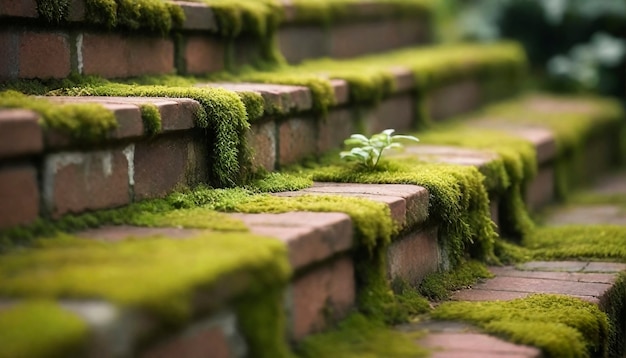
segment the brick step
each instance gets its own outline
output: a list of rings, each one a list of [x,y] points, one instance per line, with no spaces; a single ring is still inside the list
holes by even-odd
[[[431,38],[430,19],[432,15],[432,7],[422,0],[398,4],[382,1],[347,1],[332,5],[312,2],[277,2],[269,1],[250,4],[245,1],[208,5],[200,1],[159,1],[138,5],[138,9],[128,9],[128,5],[118,7],[118,14],[108,14],[98,3],[81,0],[70,1],[67,9],[48,15],[45,9],[39,11],[36,0],[18,1],[3,0],[0,9],[0,44],[5,54],[0,65],[0,79],[65,78],[72,72],[81,74],[117,78],[178,73],[196,75],[220,71],[228,67],[253,63],[258,60],[275,61],[272,47],[276,41],[276,50],[290,63],[321,57],[345,58],[380,52],[429,42]]]

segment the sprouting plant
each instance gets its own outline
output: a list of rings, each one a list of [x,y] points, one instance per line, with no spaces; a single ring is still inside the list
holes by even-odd
[[[420,140],[414,136],[404,135],[391,135],[396,131],[393,129],[387,129],[379,133],[373,135],[369,138],[361,134],[354,134],[344,141],[344,145],[353,147],[350,151],[342,151],[340,154],[341,159],[348,161],[357,161],[362,165],[369,169],[375,168],[386,150],[396,148],[402,148],[403,146],[399,141],[406,140],[417,142]]]

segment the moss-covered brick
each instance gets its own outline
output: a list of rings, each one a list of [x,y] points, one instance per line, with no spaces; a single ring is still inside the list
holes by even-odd
[[[39,298],[106,299],[125,307],[149,311],[167,323],[181,323],[190,318],[193,310],[191,306],[193,294],[198,291],[211,292],[216,289],[225,290],[215,285],[228,279],[236,292],[222,292],[217,295],[229,296],[243,294],[258,295],[268,290],[283,286],[291,275],[284,244],[279,241],[245,233],[204,232],[186,240],[177,240],[164,237],[157,237],[117,242],[105,242],[79,239],[65,235],[37,242],[36,247],[3,255],[0,259],[0,295],[9,298]]]
[[[5,358],[21,357],[26,358],[79,356],[85,346],[85,342],[88,338],[88,330],[86,324],[75,314],[65,311],[56,303],[49,301],[29,301],[17,304],[0,311],[0,344],[2,348],[0,352],[0,357]]]
[[[474,302],[447,302],[437,307],[432,313],[432,318],[450,320],[462,320],[475,324],[490,333],[502,336],[516,343],[535,346],[542,349],[548,357],[574,357],[607,356],[609,348],[609,325],[607,317],[596,305],[577,298],[564,296],[540,294],[510,301]]]
[[[105,138],[108,133],[118,125],[113,113],[102,106],[98,104],[54,104],[41,98],[34,98],[12,90],[0,92],[0,108],[25,108],[33,110],[41,115],[41,120],[40,124],[47,129],[53,129],[68,134],[73,140],[80,140],[93,141]]]

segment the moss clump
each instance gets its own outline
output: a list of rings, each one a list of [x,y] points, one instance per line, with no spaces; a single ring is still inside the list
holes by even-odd
[[[414,341],[422,335],[422,332],[406,333],[395,330],[386,326],[382,323],[367,318],[359,314],[353,314],[338,325],[337,329],[329,332],[312,336],[304,340],[297,349],[298,356],[303,358],[326,357],[348,358],[353,357],[410,357],[428,357],[428,352],[418,346]]]
[[[63,357],[79,355],[88,337],[86,325],[79,317],[62,309],[56,303],[44,301],[35,301],[18,304],[0,312],[0,343],[3,347],[0,351],[0,357],[5,358],[21,357],[26,358],[49,357]]]
[[[37,0],[37,9],[39,16],[43,18],[47,21],[51,23],[58,23],[64,21],[67,17],[69,13],[70,0]]]
[[[448,298],[451,291],[465,288],[474,284],[480,279],[489,278],[493,277],[484,264],[476,261],[468,261],[460,264],[454,270],[445,272],[439,272],[428,275],[419,285],[418,290],[424,296],[434,300],[442,300]]]
[[[576,298],[554,295],[546,295],[540,294],[510,301],[478,302],[448,302],[439,306],[433,311],[432,316],[437,319],[454,320],[463,320],[477,325],[490,333],[500,335],[516,343],[531,345],[541,348],[548,357],[575,357],[606,356],[608,349],[609,326],[606,315],[595,305]]]
[[[310,178],[286,173],[272,172],[273,173],[268,173],[261,178],[255,179],[247,186],[250,190],[258,192],[272,193],[290,191],[295,191],[307,188],[312,186],[313,182]]]
[[[535,258],[550,259],[607,259],[626,262],[626,227],[621,226],[603,225],[584,226],[580,225],[570,225],[572,226],[547,227],[536,230],[522,240],[522,245],[531,250]]]
[[[355,17],[354,9],[351,5],[359,4],[356,0],[294,0],[293,3],[296,9],[294,21],[298,23],[304,23],[319,24],[328,26],[340,22],[347,21]],[[373,2],[378,5],[376,13],[360,14],[360,18],[367,18],[367,17],[379,19],[392,17],[399,18],[414,17],[424,15],[429,15],[433,10],[433,2],[429,0],[377,0]]]
[[[162,128],[162,124],[160,112],[156,106],[152,104],[144,104],[140,106],[140,107],[144,128],[144,133],[148,136],[153,136],[161,132]]]
[[[99,298],[106,299],[124,306],[148,310],[169,323],[179,323],[189,318],[191,311],[192,294],[199,289],[208,292],[221,280],[228,279],[233,283],[232,287],[240,287],[242,283],[249,294],[261,294],[266,288],[284,284],[291,274],[286,256],[286,248],[278,241],[249,234],[205,232],[189,239],[179,240],[157,237],[117,242],[101,242],[64,236],[37,242],[38,247],[5,254],[0,261],[0,294],[10,298]]]
[[[72,139],[77,140],[96,141],[104,138],[118,125],[114,114],[99,104],[54,104],[44,99],[34,98],[12,90],[0,92],[0,108],[24,108],[33,110],[41,115],[41,125],[47,129],[53,129],[68,134]]]
[[[108,29],[143,30],[151,32],[155,32],[163,35],[167,34],[172,28],[181,26],[184,21],[184,14],[179,5],[160,0],[86,0],[85,19],[89,22],[93,24],[102,26]]]

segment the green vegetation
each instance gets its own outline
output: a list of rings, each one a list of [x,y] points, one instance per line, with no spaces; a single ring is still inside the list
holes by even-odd
[[[608,352],[609,323],[605,314],[601,312],[597,305],[575,298],[563,296],[542,294],[530,296],[526,298],[503,302],[499,301],[489,302],[446,302],[439,306],[432,312],[432,316],[437,319],[454,320],[462,320],[475,324],[490,333],[502,336],[516,343],[531,345],[541,348],[548,357],[575,357],[606,356]]]
[[[450,271],[439,272],[428,275],[419,285],[418,290],[421,294],[430,299],[440,301],[448,298],[450,293],[455,290],[465,288],[474,284],[480,279],[491,278],[493,276],[482,262],[470,261],[461,263],[454,269]]]
[[[379,133],[374,135],[369,138],[361,134],[353,134],[350,138],[345,140],[344,144],[353,148],[349,151],[340,152],[340,159],[348,161],[356,161],[367,169],[374,169],[378,164],[382,156],[386,150],[395,149],[399,149],[403,147],[400,141],[407,140],[418,142],[420,140],[414,136],[400,135],[393,135],[394,129],[387,129]]]
[[[71,139],[76,140],[94,141],[103,139],[118,125],[113,113],[102,106],[98,104],[54,104],[47,100],[30,97],[16,91],[10,90],[0,92],[0,108],[23,108],[30,109],[41,115],[41,124],[44,128],[56,130],[69,135]]]
[[[87,338],[87,328],[82,320],[77,316],[60,308],[56,303],[45,301],[31,301],[15,305],[0,312],[0,344],[2,348],[0,352],[0,357],[5,358],[21,357],[26,358],[51,357],[63,357],[79,355]]]
[[[382,323],[372,320],[360,314],[353,314],[338,325],[337,329],[322,334],[311,336],[301,343],[298,350],[298,356],[305,358],[328,357],[346,358],[369,357],[386,357],[407,358],[428,357],[428,352],[418,346],[414,341],[422,335],[422,332],[406,333],[398,331],[386,326]]]
[[[85,5],[85,21],[91,24],[98,25],[108,29],[120,28],[126,30],[141,30],[165,35],[174,27],[179,27],[184,22],[184,15],[182,9],[178,5],[161,0],[86,0]],[[37,0],[37,9],[40,16],[47,21],[53,23],[60,23],[68,21],[70,5],[70,0]]]
[[[140,106],[140,107],[144,128],[144,133],[148,136],[153,136],[161,132],[162,128],[162,124],[161,117],[160,113],[155,105],[151,104],[144,104]]]
[[[209,292],[219,281],[228,277],[232,287],[241,287],[236,282],[245,283],[246,291],[251,295],[264,293],[266,289],[284,285],[290,275],[284,244],[276,240],[243,233],[204,232],[186,240],[175,240],[165,237],[155,237],[117,242],[105,242],[81,239],[63,235],[50,239],[37,241],[36,247],[4,254],[0,263],[0,293],[9,299],[22,297],[47,299],[58,298],[99,298],[106,299],[124,306],[147,310],[155,314],[165,322],[177,324],[187,320],[191,312],[190,302],[193,293],[198,290]],[[231,292],[234,296],[242,292]]]

